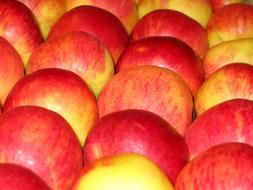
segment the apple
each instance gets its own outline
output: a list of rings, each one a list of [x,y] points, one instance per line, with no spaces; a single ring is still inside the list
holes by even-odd
[[[253,66],[245,63],[232,63],[224,66],[219,69],[207,78],[202,84],[198,90],[196,95],[194,99],[194,105],[196,112],[197,116],[201,115],[204,112],[214,106],[225,101],[237,98],[242,98],[246,99],[253,100]]]
[[[3,106],[3,112],[13,109],[15,107],[25,105],[31,105],[40,106],[56,112],[66,119],[69,123],[78,137],[81,144],[84,144],[87,135],[89,131],[97,120],[98,116],[97,105],[96,100],[93,94],[83,79],[76,74],[70,71],[57,68],[48,68],[39,70],[27,75],[18,81],[12,89],[9,94]]]
[[[34,15],[39,27],[44,39],[46,39],[49,32],[50,31],[53,24],[67,11],[66,8],[65,0],[18,0],[30,8]]]
[[[26,66],[28,58],[33,50],[43,41],[39,28],[36,23],[34,19],[33,15],[30,9],[22,3],[18,1],[14,0],[8,1],[10,0],[0,1],[0,36],[4,38],[11,43],[20,55],[22,59],[24,66]]]
[[[253,65],[253,38],[244,38],[240,39],[228,41],[225,41],[210,48],[205,55],[203,59],[203,66],[205,73],[205,78],[209,77],[213,72],[217,70],[223,66],[227,64],[238,62],[240,62],[247,63]]]
[[[194,159],[187,164],[180,173],[178,177],[176,182],[175,189],[180,190],[199,190],[197,189],[210,190],[218,189],[227,190],[236,189],[251,190],[253,186],[252,175],[253,167],[253,163],[252,159],[253,155],[253,147],[247,144],[234,142],[235,143],[225,143],[211,148],[205,151],[200,154]]]
[[[40,177],[30,170],[22,166],[16,164],[4,163],[0,163],[0,187],[6,190],[51,190],[48,186]]]
[[[83,166],[82,150],[77,138],[67,121],[57,113],[41,107],[35,106],[20,106],[4,113],[0,117],[0,163],[11,163],[20,165],[31,170],[47,183],[50,188],[56,190],[68,190],[72,182]]]
[[[195,119],[188,129],[185,138],[190,151],[191,157],[194,157],[210,147],[220,144],[228,142],[242,142],[247,143],[253,146],[253,108],[253,101],[245,99],[233,99],[221,103],[209,109]]]
[[[112,75],[114,75],[114,63],[112,58],[109,52],[99,40],[92,35],[84,32],[73,31],[51,39],[47,40],[34,50],[30,57],[27,67],[27,73],[30,73],[40,69],[47,68],[59,68],[69,70],[79,75],[83,79],[85,80],[89,87],[97,97],[103,87]]]
[[[184,135],[187,127],[192,121],[192,114],[193,104],[191,92],[187,85],[179,75],[168,69],[151,65],[141,65],[128,69],[124,70],[118,73],[111,78],[102,90],[97,101],[99,114],[100,118],[112,112],[128,109],[141,109],[153,112],[160,116],[170,123],[181,135]]]
[[[146,157],[138,154],[133,154],[124,154],[106,157],[96,160],[92,163],[86,166],[80,171],[75,180],[70,190],[102,190],[106,189],[115,190],[119,189],[122,190],[159,190],[172,190],[174,189],[172,185],[169,180],[156,164]]]
[[[133,29],[132,34],[131,32],[130,40],[132,43],[137,40],[148,37],[155,36],[168,36],[175,37],[183,41],[189,45],[201,58],[203,57],[208,48],[208,40],[206,32],[204,28],[197,22],[189,17],[178,11],[166,9],[158,9],[160,10],[155,10],[147,14],[139,20]]]
[[[78,6],[84,5],[88,5],[102,8],[110,12],[116,16],[122,23],[125,27],[129,34],[132,30],[132,29],[139,19],[137,7],[134,0],[108,0],[104,1],[98,0],[66,0],[67,11]]]
[[[2,106],[7,96],[14,85],[18,80],[24,76],[24,69],[21,57],[20,56],[16,50],[8,41],[1,37],[0,38],[0,87],[1,85],[0,92],[0,101]]]
[[[209,21],[206,29],[208,37],[209,44],[210,48],[217,44],[227,41],[243,38],[249,38],[253,37],[253,6],[251,5],[240,3],[234,3],[223,7],[214,12],[211,17]]]
[[[177,176],[180,171],[188,161],[189,155],[189,151],[184,138],[180,136],[170,124],[159,116],[151,112],[143,110],[130,109],[121,111],[114,112],[103,117],[97,122],[89,134],[85,145],[83,149],[85,163],[90,163],[94,160],[103,157],[126,153],[136,153],[144,155],[155,162],[163,171],[168,177],[173,184]]]
[[[227,5],[234,3],[243,3],[252,4],[253,2],[252,0],[210,0],[213,10],[215,11]]]
[[[91,6],[87,6],[83,5],[72,9],[59,18],[55,24],[53,25],[48,37],[50,39],[68,32],[73,31],[81,31],[89,33],[93,35],[103,42],[110,52],[115,62],[116,62],[122,51],[127,47],[129,39],[127,32],[123,25],[117,17],[108,11],[98,7]]]
[[[192,48],[182,41],[173,37],[159,36],[161,37],[150,37],[139,40],[129,45],[122,53],[116,65],[117,72],[133,67],[137,65],[154,65],[170,69],[175,72],[183,78],[191,90],[193,97],[200,86],[204,80],[204,72],[201,59],[196,55]]]
[[[208,21],[212,14],[212,8],[211,4],[209,0],[186,0],[182,1],[176,0],[141,0],[138,4],[138,12],[140,16],[141,17],[142,17],[148,13],[158,9],[167,9],[176,10],[190,17],[195,20],[199,23],[204,27],[207,25]]]

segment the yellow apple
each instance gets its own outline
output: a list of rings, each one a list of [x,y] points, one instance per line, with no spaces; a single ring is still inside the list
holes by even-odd
[[[215,71],[225,65],[231,63],[238,62],[242,62],[247,63],[253,65],[253,38],[243,38],[245,39],[241,39],[233,40],[221,43],[210,48],[209,49],[205,55],[203,61],[203,65],[205,73],[206,78]]]
[[[140,0],[138,4],[138,12],[140,17],[142,17],[146,14],[154,10],[159,9],[170,9],[179,11],[190,17],[198,22],[204,27],[207,25],[208,21],[212,14],[212,7],[209,1],[209,0],[158,0]]]
[[[146,157],[138,154],[128,153],[130,154],[123,154],[114,156],[106,157],[96,160],[90,165],[85,166],[76,178],[71,189],[72,190],[136,190],[172,190],[174,189],[169,180],[159,167]]]

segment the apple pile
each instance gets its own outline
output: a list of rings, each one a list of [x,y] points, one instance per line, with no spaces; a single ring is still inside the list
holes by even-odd
[[[217,189],[228,190],[234,189],[253,190],[253,1],[233,0],[45,0],[0,0],[0,166],[0,188],[7,190],[213,190]]]

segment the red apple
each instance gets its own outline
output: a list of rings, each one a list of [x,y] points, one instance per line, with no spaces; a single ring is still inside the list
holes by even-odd
[[[5,190],[50,190],[50,189],[47,185],[40,177],[30,170],[20,165],[13,164],[7,163],[1,163],[0,166],[0,187]]]
[[[212,13],[212,8],[211,4],[209,0],[140,0],[138,4],[138,12],[140,17],[141,17],[150,12],[154,10],[161,9],[170,9],[179,11],[195,20],[199,23],[204,27],[206,26],[209,19]]]
[[[253,100],[253,66],[248,64],[242,63],[232,63],[224,66],[219,69],[207,78],[202,84],[198,90],[196,95],[194,98],[194,105],[197,115],[198,116],[207,110],[216,105],[225,101],[237,98],[242,98],[246,99]]]
[[[166,37],[150,37],[138,40],[127,47],[122,53],[116,65],[117,72],[130,68],[137,65],[154,65],[164,67],[172,70],[181,76],[185,81],[190,88],[193,95],[194,96],[197,90],[200,86],[204,79],[204,72],[201,60],[187,44],[180,40],[172,37]]]
[[[24,76],[24,69],[21,57],[20,56],[12,45],[7,41],[4,38],[0,37],[0,86],[1,86],[0,91],[0,101],[2,106],[5,101],[5,100],[11,89],[18,80]]]
[[[203,66],[205,74],[205,78],[209,77],[211,74],[223,66],[232,63],[238,62],[247,63],[253,65],[253,38],[243,38],[241,39],[233,40],[229,41],[225,41],[210,48],[208,50],[205,55],[203,59]]]
[[[124,27],[118,18],[111,13],[103,9],[97,7],[91,6],[81,6],[74,8],[67,12],[61,17],[58,20],[53,26],[49,34],[49,39],[63,34],[72,31],[82,31],[87,32],[93,35],[103,42],[104,44],[109,50],[115,62],[116,62],[121,53],[126,47],[128,44],[128,35]]]
[[[45,39],[46,39],[48,34],[51,29],[52,25],[66,12],[66,7],[65,0],[18,0],[23,3],[28,7],[30,8],[30,9],[33,13],[41,31],[44,38]]]
[[[253,37],[253,6],[241,3],[234,3],[223,7],[214,12],[208,23],[206,30],[208,36],[209,46],[212,47],[217,44],[227,41],[243,38],[249,38]]]
[[[123,154],[112,156],[110,156],[95,160],[94,162],[86,166],[80,171],[75,180],[70,190],[129,190],[174,190],[174,189],[168,178],[166,176],[156,164],[146,157],[139,154],[127,153],[129,154]]]
[[[253,101],[244,99],[232,99],[219,104],[213,107],[206,111],[193,121],[193,122],[189,127],[186,134],[186,141],[188,145],[190,152],[192,158],[207,149],[211,147],[222,143],[231,142],[244,142],[253,145]]]
[[[155,10],[147,14],[138,21],[133,30],[130,37],[131,42],[144,38],[154,36],[170,36],[175,37],[183,41],[193,48],[194,51],[202,58],[207,50],[208,48],[208,41],[205,29],[198,23],[194,20],[180,12],[174,10],[164,9],[158,9],[160,10]]]
[[[0,157],[1,163],[12,163],[21,165],[33,171],[45,181],[49,186],[51,188],[55,190],[68,190],[73,180],[82,167],[83,165],[83,160],[81,147],[76,136],[68,123],[57,113],[41,107],[31,106],[20,106],[2,114],[0,117]]]
[[[99,116],[102,117],[113,112],[128,109],[141,109],[153,112],[157,114],[166,120],[183,136],[187,127],[192,121],[192,110],[193,106],[191,92],[187,85],[180,76],[168,69],[150,65],[141,65],[119,72],[110,79],[101,92],[98,98],[98,104]]]
[[[253,177],[253,163],[252,159],[253,155],[253,147],[247,144],[233,142],[235,143],[227,143],[215,146],[205,151],[200,154],[194,159],[187,164],[180,173],[178,177],[176,182],[175,189],[180,190],[219,190],[217,189],[223,190],[240,189],[247,190],[251,190],[253,186],[252,175]]]
[[[2,0],[0,3],[0,36],[4,38],[12,44],[21,56],[23,61],[24,66],[26,66],[27,61],[31,53],[42,41],[42,37],[39,28],[36,23],[34,19],[33,15],[30,9],[22,3],[18,1],[14,0]]]
[[[99,7],[104,9],[114,14],[122,23],[125,27],[129,34],[132,30],[132,29],[137,22],[139,18],[138,19],[138,14],[137,7],[134,1],[135,0],[108,0],[104,1],[98,0],[66,0],[67,10],[69,10],[78,6],[85,5],[89,5]]]
[[[93,94],[86,84],[84,80],[76,74],[70,71],[65,70],[56,68],[50,68],[48,69],[42,69],[25,76],[17,82],[9,94],[7,98],[3,107],[3,111],[5,112],[14,108],[15,107],[23,105],[34,105],[43,107],[49,109],[58,113],[66,119],[69,123],[75,132],[78,137],[81,144],[84,144],[87,135],[89,131],[92,127],[96,121],[98,116],[96,100]]]
[[[136,153],[144,155],[155,162],[166,174],[172,183],[174,183],[177,176],[180,171],[188,161],[189,151],[188,153],[188,148],[183,137],[181,137],[169,123],[157,115],[151,112],[142,110],[123,110],[125,111],[120,111],[109,114],[101,118],[95,125],[93,129],[89,134],[84,149],[84,158],[86,163],[90,163],[94,160],[105,156],[109,156],[126,153]]]
[[[251,4],[253,3],[252,0],[210,0],[213,10],[215,11],[227,5],[235,3],[246,3]]]
[[[114,63],[112,58],[109,52],[99,40],[92,35],[84,32],[73,31],[57,37],[47,40],[34,50],[29,60],[27,67],[27,74],[43,68],[60,68],[72,71],[77,74],[86,81],[88,85],[95,95],[97,96],[100,92],[103,87],[109,79],[114,73]]]

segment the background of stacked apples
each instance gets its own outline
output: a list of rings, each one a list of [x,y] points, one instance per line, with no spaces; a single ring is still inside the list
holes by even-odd
[[[253,22],[253,1],[227,0],[65,0],[0,0],[0,101],[1,105],[0,126],[0,188],[7,190],[161,190],[212,190],[216,189],[229,190],[234,189],[253,190]]]

